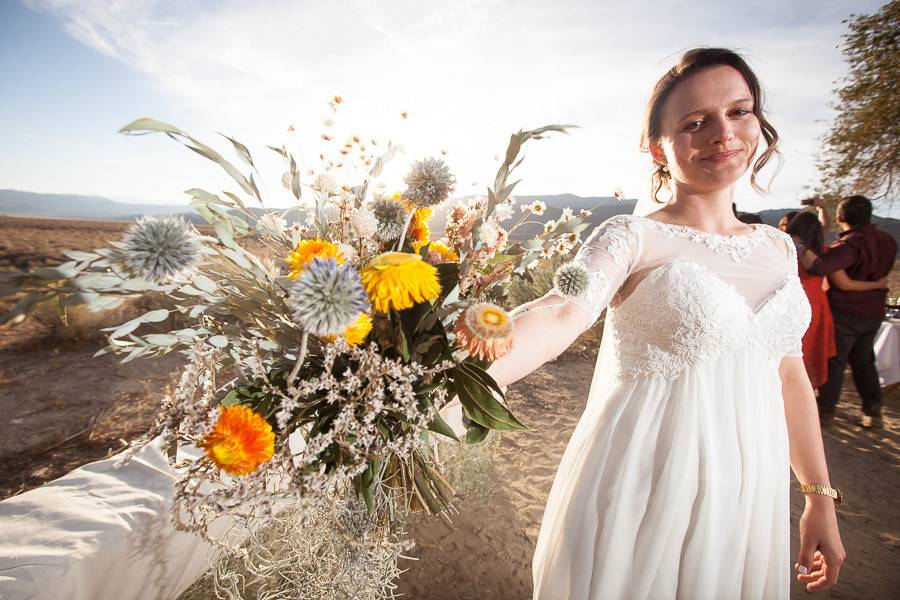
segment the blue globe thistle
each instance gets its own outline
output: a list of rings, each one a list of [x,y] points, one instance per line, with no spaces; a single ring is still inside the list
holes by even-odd
[[[383,240],[388,241],[398,239],[401,235],[408,216],[406,208],[402,202],[388,198],[381,198],[373,202],[371,207],[372,212],[377,220],[377,225],[376,234]]]
[[[419,207],[425,207],[439,204],[446,200],[454,189],[456,181],[445,162],[438,158],[426,158],[413,164],[404,181],[408,185],[402,197]]]
[[[554,276],[554,286],[560,293],[567,297],[575,297],[581,295],[587,288],[589,281],[589,277],[587,271],[581,264],[570,262],[562,265],[558,268]]]
[[[369,310],[368,296],[355,269],[346,264],[338,264],[334,258],[315,258],[291,287],[288,301],[291,308],[295,322],[305,330],[317,336],[332,336],[341,334],[358,318],[361,313]]]
[[[202,257],[200,240],[190,224],[180,217],[169,215],[165,216],[145,216],[138,218],[123,238],[123,257],[126,267],[134,274],[156,283],[161,284],[184,275],[193,270]]]

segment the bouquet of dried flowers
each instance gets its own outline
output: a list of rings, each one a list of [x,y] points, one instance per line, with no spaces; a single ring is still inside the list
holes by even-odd
[[[540,202],[525,206],[512,227],[515,182],[508,181],[526,141],[567,129],[557,125],[515,133],[486,196],[450,206],[445,239],[432,239],[428,218],[454,192],[455,180],[443,158],[428,158],[413,163],[402,191],[390,193],[377,183],[384,165],[399,149],[390,144],[377,156],[377,144],[353,137],[341,146],[326,134],[334,155],[322,154],[322,169],[303,172],[288,147],[268,147],[283,159],[286,169],[281,182],[303,210],[266,210],[254,159],[246,146],[226,135],[244,170],[218,152],[172,125],[143,117],[121,128],[125,134],[162,133],[222,167],[238,186],[238,193],[189,189],[192,207],[209,223],[205,234],[178,217],[142,217],[121,240],[92,252],[70,251],[65,264],[6,276],[0,283],[0,295],[18,295],[18,301],[0,320],[12,326],[24,320],[39,302],[55,302],[63,320],[68,307],[84,304],[92,311],[107,310],[127,298],[149,293],[166,295],[172,308],[153,310],[109,330],[108,345],[97,353],[117,352],[127,361],[178,351],[191,357],[173,394],[165,398],[159,420],[138,444],[160,438],[183,475],[177,486],[173,516],[176,526],[208,537],[211,522],[223,515],[264,520],[274,518],[280,498],[316,506],[339,486],[350,485],[375,522],[390,526],[415,509],[439,515],[450,509],[452,492],[427,437],[432,433],[459,439],[437,411],[455,396],[462,403],[467,443],[481,442],[490,431],[519,431],[528,429],[512,413],[486,367],[511,349],[514,323],[501,305],[507,284],[544,257],[573,249],[587,223],[568,209],[535,238],[512,242],[509,233],[546,209]],[[141,333],[143,324],[164,322],[175,312],[191,324],[162,333]],[[566,289],[577,294],[582,276],[576,264],[563,274]],[[177,463],[177,449],[183,445],[203,449],[202,459]],[[353,181],[339,179],[351,154],[356,157]]]

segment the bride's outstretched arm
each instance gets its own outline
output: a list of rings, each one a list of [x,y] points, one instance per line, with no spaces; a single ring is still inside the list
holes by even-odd
[[[590,317],[577,305],[552,292],[540,298],[517,307],[512,314],[515,328],[513,348],[507,355],[497,360],[489,367],[488,372],[502,388],[525,376],[560,354],[574,342],[591,324]]]
[[[788,356],[781,360],[780,372],[786,419],[790,444],[790,462],[797,479],[802,483],[817,483],[832,487],[828,474],[815,397],[802,358],[798,356]],[[797,560],[798,580],[806,585],[807,591],[820,591],[835,585],[845,554],[838,529],[834,499],[823,495],[807,494],[805,509],[800,522],[800,550]]]

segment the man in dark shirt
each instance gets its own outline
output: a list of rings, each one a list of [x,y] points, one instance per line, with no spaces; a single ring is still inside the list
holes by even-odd
[[[846,363],[850,363],[855,384],[863,403],[863,417],[860,423],[863,427],[882,427],[881,406],[881,392],[873,347],[875,338],[885,315],[886,288],[863,291],[845,291],[832,287],[827,291],[835,325],[837,354],[829,359],[827,383],[820,388],[818,402],[822,426],[830,426],[841,391]],[[875,281],[885,276],[892,270],[898,246],[889,234],[881,231],[871,222],[872,202],[863,196],[855,195],[844,199],[837,207],[837,222],[843,231],[825,254],[818,256],[804,248],[798,248],[803,254],[802,259],[811,275],[825,276],[843,269],[852,280]]]

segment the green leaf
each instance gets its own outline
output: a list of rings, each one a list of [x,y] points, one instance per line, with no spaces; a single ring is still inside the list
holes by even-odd
[[[178,343],[179,338],[173,335],[167,334],[149,334],[144,337],[145,341],[152,345],[166,347]]]
[[[483,442],[491,430],[471,420],[468,426],[465,439],[467,444],[477,444]]]
[[[145,314],[141,317],[139,317],[140,321],[145,322],[159,322],[163,321],[167,319],[170,311],[166,309],[156,309]]]
[[[236,387],[228,392],[228,394],[221,400],[221,405],[225,407],[232,405],[237,404],[239,400],[239,393]]]
[[[251,155],[247,147],[233,138],[224,134],[219,133],[224,137],[231,142],[234,147],[237,154],[242,159],[244,163],[251,167],[254,166]]]
[[[221,335],[216,335],[208,338],[206,341],[215,347],[219,348],[223,348],[227,346],[229,342],[227,336]]]
[[[458,365],[452,372],[452,376],[455,380],[457,393],[467,415],[474,421],[491,429],[503,431],[524,431],[530,429],[523,424],[502,404],[496,400],[490,390],[473,375],[467,372],[463,365]]]
[[[142,134],[156,132],[162,132],[174,134],[179,134],[183,135],[183,132],[176,127],[160,121],[150,118],[139,118],[131,123],[120,128],[119,133],[135,133]]]
[[[458,442],[460,441],[454,431],[438,413],[435,413],[433,420],[428,426],[428,429],[439,434],[446,436]]]

